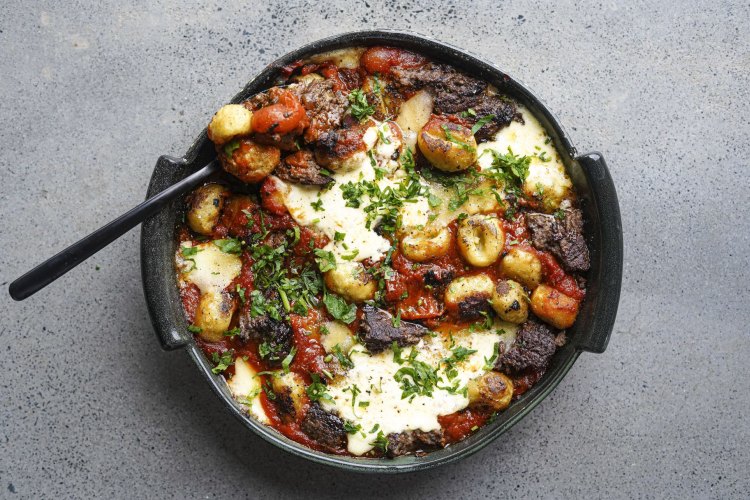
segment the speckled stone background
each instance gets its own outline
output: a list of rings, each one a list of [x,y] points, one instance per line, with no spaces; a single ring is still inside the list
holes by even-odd
[[[487,498],[522,497],[572,498],[747,497],[750,487],[750,275],[749,268],[750,48],[750,5],[746,2],[568,2],[398,2],[337,0],[314,6],[305,1],[231,3],[126,0],[118,2],[37,2],[5,0],[0,4],[0,249],[0,282],[4,286],[35,264],[142,200],[153,164],[160,154],[181,155],[217,108],[269,61],[298,45],[345,30],[384,27],[418,31],[467,48],[501,66],[536,91],[564,123],[580,151],[601,150],[606,156],[619,192],[625,237],[625,269],[620,312],[608,350],[602,355],[585,354],[554,393],[518,425],[480,453],[450,467],[398,478],[353,475],[301,461],[256,438],[225,412],[183,352],[162,353],[149,322],[141,289],[137,230],[129,234],[39,294],[20,304],[0,295],[0,497],[194,497]]]

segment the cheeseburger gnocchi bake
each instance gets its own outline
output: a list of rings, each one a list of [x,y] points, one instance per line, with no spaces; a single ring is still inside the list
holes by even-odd
[[[417,54],[389,46],[334,51],[284,67],[278,86],[238,104],[224,105],[212,118],[207,131],[226,174],[192,192],[185,200],[184,218],[177,230],[176,272],[189,329],[239,403],[252,417],[305,446],[332,454],[379,457],[427,453],[462,440],[490,421],[543,376],[553,354],[565,341],[565,330],[573,325],[586,292],[583,274],[590,265],[576,193],[550,138],[531,112],[487,83]]]

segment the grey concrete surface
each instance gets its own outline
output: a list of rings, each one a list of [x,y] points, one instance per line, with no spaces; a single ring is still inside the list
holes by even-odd
[[[750,487],[750,306],[749,237],[750,77],[750,5],[746,2],[495,2],[333,1],[315,6],[305,1],[217,3],[213,1],[31,2],[4,0],[0,5],[0,249],[0,281],[3,287],[33,265],[139,202],[158,154],[181,155],[217,108],[269,61],[305,42],[346,30],[389,26],[430,34],[492,60],[535,90],[559,117],[581,151],[597,149],[605,153],[619,192],[624,224],[626,261],[620,312],[608,351],[601,355],[584,354],[558,389],[523,421],[479,454],[446,468],[396,478],[354,475],[303,462],[259,440],[226,413],[183,353],[161,353],[149,322],[141,290],[137,231],[132,232],[36,296],[20,304],[0,293],[0,497],[335,498],[489,498],[512,497],[579,498],[747,498]]]

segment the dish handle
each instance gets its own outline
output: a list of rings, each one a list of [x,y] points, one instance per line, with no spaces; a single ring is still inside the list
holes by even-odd
[[[577,348],[584,351],[601,354],[607,347],[615,321],[620,297],[623,265],[623,247],[622,226],[619,205],[614,184],[602,154],[597,151],[578,156],[577,160],[585,173],[590,185],[595,185],[596,189],[591,190],[590,202],[594,204],[593,211],[600,219],[595,223],[599,230],[598,240],[600,244],[600,250],[592,256],[592,270],[598,274],[595,281],[598,289],[594,290],[597,303],[594,309],[597,313],[589,319],[589,328],[585,328],[578,337]]]

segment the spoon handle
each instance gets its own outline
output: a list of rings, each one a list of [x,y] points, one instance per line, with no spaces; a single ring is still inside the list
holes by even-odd
[[[175,198],[183,194],[202,182],[211,175],[220,170],[219,160],[214,160],[199,170],[143,202],[129,211],[40,264],[10,284],[9,291],[12,298],[17,301],[24,300],[49,284],[149,217],[155,214]]]

